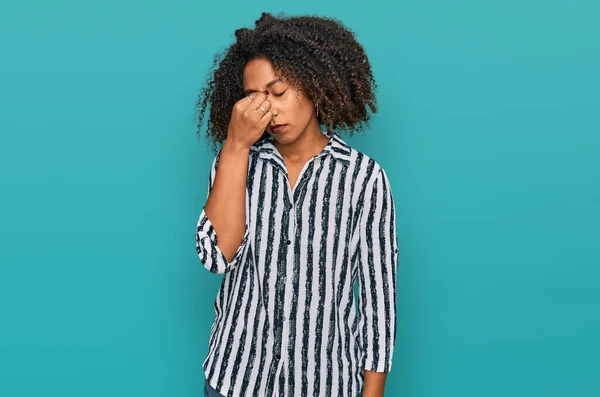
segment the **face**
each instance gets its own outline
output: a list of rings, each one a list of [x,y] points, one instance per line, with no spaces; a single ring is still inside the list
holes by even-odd
[[[273,69],[270,61],[263,59],[254,59],[245,66],[243,74],[243,85],[245,96],[260,91],[268,92],[268,100],[271,104],[271,110],[273,117],[266,130],[278,142],[283,144],[295,142],[300,137],[308,131],[312,132],[319,131],[320,127],[315,114],[313,102],[299,91],[290,86],[282,77],[277,75]],[[273,131],[273,126],[286,125],[281,132]]]

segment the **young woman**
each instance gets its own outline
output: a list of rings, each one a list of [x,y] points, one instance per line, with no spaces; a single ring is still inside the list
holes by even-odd
[[[264,12],[253,30],[242,28],[235,32],[236,40],[215,62],[215,69],[198,100],[199,128],[210,104],[207,134],[216,152],[209,179],[209,194],[197,226],[197,252],[203,264],[210,272],[224,274],[215,302],[215,318],[210,332],[209,349],[205,362],[206,396],[382,396],[387,372],[391,370],[396,333],[396,274],[398,257],[394,204],[386,172],[372,159],[350,147],[335,131],[362,130],[376,110],[375,85],[367,55],[350,30],[334,19],[314,17],[275,17]],[[353,285],[359,285],[356,302]]]

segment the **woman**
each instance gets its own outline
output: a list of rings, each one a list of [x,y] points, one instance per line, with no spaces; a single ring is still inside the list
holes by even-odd
[[[264,12],[253,28],[236,30],[236,42],[214,61],[216,67],[198,101],[200,129],[208,104],[210,108],[207,134],[217,153],[210,173],[208,198],[198,221],[196,241],[199,258],[210,272],[225,274],[215,301],[215,318],[210,335],[208,356],[204,362],[207,396],[360,396],[383,396],[385,377],[391,368],[396,332],[396,273],[398,256],[394,204],[386,173],[375,161],[352,148],[339,137],[337,130],[361,130],[376,110],[375,84],[365,51],[348,29],[335,19],[312,17],[275,17]],[[358,284],[357,304],[354,298],[354,285]]]

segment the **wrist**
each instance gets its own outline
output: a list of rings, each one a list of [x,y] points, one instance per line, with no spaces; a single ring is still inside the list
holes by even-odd
[[[248,154],[250,151],[250,146],[244,143],[237,141],[234,140],[230,138],[226,138],[226,139],[223,146],[223,150],[226,151],[233,152],[237,154]]]

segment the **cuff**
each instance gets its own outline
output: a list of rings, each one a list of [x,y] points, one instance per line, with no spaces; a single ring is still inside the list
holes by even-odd
[[[228,262],[218,245],[216,232],[204,210],[203,209],[198,221],[196,239],[197,252],[201,261],[207,269],[213,273],[219,274],[223,274],[229,271],[239,264],[241,260],[247,244],[249,235],[249,229],[246,223],[245,230],[243,239],[234,256],[231,261]]]

